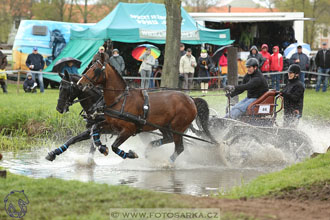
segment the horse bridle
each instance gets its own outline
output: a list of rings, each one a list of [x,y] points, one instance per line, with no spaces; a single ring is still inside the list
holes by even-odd
[[[71,81],[69,81],[62,79],[61,83],[62,82],[63,82],[70,85],[68,86],[69,90],[69,97],[68,99],[64,99],[59,97],[58,100],[62,100],[66,106],[67,105],[70,106],[74,104],[75,102],[73,97],[73,100],[71,96],[72,96],[73,87],[75,86],[73,82]],[[61,85],[62,87],[64,86],[62,85]]]
[[[105,79],[105,75],[104,71],[105,69],[105,65],[102,64],[100,60],[96,60],[96,62],[89,68],[93,68],[94,65],[98,63],[99,64],[102,66],[101,71],[101,73],[97,75],[95,75],[95,69],[93,69],[94,73],[94,75],[92,79],[86,75],[86,73],[81,76],[84,77],[88,80],[88,81],[92,83],[92,84],[94,87],[96,83],[101,76],[102,74],[104,79]]]

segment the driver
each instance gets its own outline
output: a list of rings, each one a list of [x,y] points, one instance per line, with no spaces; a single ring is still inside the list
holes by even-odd
[[[237,119],[245,113],[249,105],[252,103],[266,92],[268,91],[268,85],[266,80],[258,68],[259,64],[258,60],[255,58],[251,58],[246,61],[247,73],[243,79],[243,84],[235,86],[229,85],[225,87],[225,91],[230,91],[225,95],[232,97],[236,96],[242,93],[247,89],[247,97],[239,102],[231,109],[230,114],[225,115],[225,119],[229,117],[233,119]]]
[[[300,66],[296,64],[291,64],[288,70],[288,83],[283,89],[280,93],[283,96],[284,100],[284,121],[283,125],[286,127],[291,126],[297,126],[299,118],[302,116],[303,105],[304,93],[304,87],[303,83],[299,80],[299,75],[301,71]]]

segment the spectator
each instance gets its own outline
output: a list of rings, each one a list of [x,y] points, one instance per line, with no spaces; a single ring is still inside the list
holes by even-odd
[[[186,53],[185,49],[185,45],[184,44],[180,44],[180,55],[181,57],[185,55]]]
[[[41,72],[43,70],[45,63],[43,57],[38,52],[38,48],[36,47],[33,48],[33,53],[29,54],[26,61],[26,65],[30,70],[35,71],[39,71]],[[43,77],[42,73],[36,73],[32,73],[32,78],[35,82],[37,78],[38,80],[41,94],[42,93],[44,92],[44,88]]]
[[[78,68],[75,66],[73,62],[67,62],[64,67],[63,67],[61,72],[64,73],[65,69],[68,73],[73,74],[79,74],[78,72]]]
[[[225,87],[227,84],[227,79],[228,67],[228,63],[227,56],[228,52],[227,49],[224,49],[224,52],[222,56],[220,57],[219,62],[219,66],[222,77],[223,77],[222,80],[221,85],[222,83],[222,87]]]
[[[145,52],[141,55],[139,59],[142,60],[142,64],[141,64],[139,72],[140,72],[142,78],[148,78],[146,79],[142,79],[141,82],[141,88],[146,89],[150,88],[149,87],[150,80],[152,68],[155,64],[155,59],[151,54],[151,49],[149,48],[147,48]]]
[[[184,79],[184,75],[179,73],[179,75],[178,88],[181,89],[183,88]],[[184,44],[180,44],[180,60],[182,56],[186,55],[185,46]]]
[[[309,59],[307,55],[303,53],[302,52],[302,47],[303,46],[299,45],[297,47],[297,53],[295,53],[291,56],[290,60],[290,64],[298,64],[300,67],[300,73],[299,78],[300,80],[303,84],[305,87],[305,72],[303,71],[307,71],[309,67]]]
[[[7,64],[8,66],[7,58],[5,57],[8,57],[1,52],[3,51],[0,51],[0,84],[3,90],[3,93],[8,93],[7,90],[7,83],[6,85],[7,76],[5,72],[4,72],[6,69]],[[1,47],[0,49],[2,49]]]
[[[212,67],[213,67],[213,63],[210,57],[208,56],[206,48],[201,50],[201,55],[198,60],[199,69],[199,73],[198,76],[201,77],[208,77],[210,76],[209,72]],[[211,79],[202,79],[201,81],[201,85],[202,93],[207,93],[208,88],[208,84],[210,80]]]
[[[319,50],[316,55],[315,60],[315,65],[316,63],[318,73],[330,74],[330,51],[327,47],[327,43],[325,42],[323,43],[322,44],[322,49]],[[326,92],[329,79],[329,76],[324,76],[318,75],[317,79],[316,92],[319,92],[321,84],[322,82],[323,84],[322,91],[325,92]]]
[[[250,50],[250,54],[249,54],[247,59],[254,58],[256,58],[258,60],[259,64],[259,68],[261,68],[263,66],[264,60],[263,56],[260,54],[256,46],[254,45],[253,45]]]
[[[271,56],[269,52],[268,51],[268,46],[267,44],[263,44],[261,48],[262,49],[261,54],[264,59],[264,62],[260,69],[262,73],[265,73],[270,72],[270,62]]]
[[[124,74],[125,67],[125,63],[123,57],[119,55],[119,50],[117,49],[113,49],[112,54],[113,52],[113,54],[110,59],[110,63],[116,70],[119,74],[123,76]]]
[[[162,72],[162,66],[158,66],[155,71],[154,74],[154,78],[161,78]],[[160,88],[161,84],[161,80],[159,79],[155,79],[154,82],[154,87],[159,88]]]
[[[101,60],[101,54],[104,54],[104,59],[105,63],[108,63],[109,65],[109,56],[106,52],[105,54],[105,48],[102,46],[100,46],[98,51],[99,52],[95,54],[93,58],[92,63],[96,62],[97,60]]]
[[[293,64],[289,67],[288,72],[288,84],[285,86],[281,92],[281,94],[284,98],[284,126],[287,127],[297,126],[298,122],[298,119],[301,118],[302,114],[303,107],[304,91],[304,87],[302,83],[299,79],[300,71],[300,66],[297,64]]]
[[[37,83],[36,83],[34,79],[33,81],[32,75],[31,73],[27,73],[27,77],[24,82],[23,87],[24,91],[27,93],[36,93],[37,91],[36,92]]]
[[[270,62],[270,71],[273,72],[281,72],[283,69],[283,57],[279,52],[279,48],[278,46],[274,46],[273,49],[273,54],[271,55]],[[272,87],[274,90],[275,88],[277,92],[278,91],[280,90],[280,81],[281,75],[279,74],[274,74],[276,75],[271,75]]]
[[[197,64],[196,61],[195,57],[192,54],[192,50],[189,48],[188,48],[185,55],[181,57],[180,61],[180,65],[179,69],[180,75],[181,76],[184,78],[183,83],[183,88],[186,89],[186,90],[191,88],[196,65]]]

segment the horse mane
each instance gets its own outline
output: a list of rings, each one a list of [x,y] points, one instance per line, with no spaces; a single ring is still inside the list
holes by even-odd
[[[119,77],[124,84],[126,88],[127,87],[127,83],[126,82],[122,76],[123,75],[119,74],[119,72],[113,67],[115,66],[112,66],[109,62],[108,64],[114,71]]]

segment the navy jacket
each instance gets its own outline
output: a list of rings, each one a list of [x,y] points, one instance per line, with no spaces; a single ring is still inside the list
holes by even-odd
[[[28,55],[26,62],[26,66],[29,68],[30,65],[35,65],[33,66],[35,67],[30,70],[38,71],[43,69],[45,64],[45,63],[42,56],[39,53],[35,54],[32,53]]]

